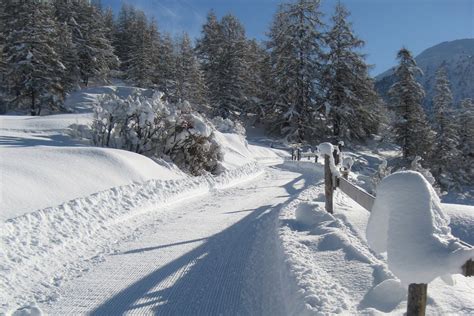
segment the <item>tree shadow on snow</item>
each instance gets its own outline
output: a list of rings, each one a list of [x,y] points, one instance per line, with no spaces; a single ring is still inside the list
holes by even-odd
[[[59,147],[72,146],[84,146],[84,144],[78,141],[72,139],[66,135],[57,134],[55,135],[32,135],[36,138],[28,138],[12,136],[0,136],[0,146],[7,147],[24,147],[47,146]]]
[[[90,315],[117,315],[132,311],[141,307],[150,306],[154,314],[165,315],[209,315],[248,314],[242,300],[245,290],[245,271],[251,262],[252,245],[266,218],[272,215],[277,217],[282,204],[262,206],[225,230],[208,238],[204,244],[156,270],[115,295],[93,311]],[[163,289],[153,290],[159,283],[163,283]],[[275,311],[284,311],[283,307],[276,304]],[[173,276],[178,278],[173,284]],[[169,282],[169,288],[165,285]]]

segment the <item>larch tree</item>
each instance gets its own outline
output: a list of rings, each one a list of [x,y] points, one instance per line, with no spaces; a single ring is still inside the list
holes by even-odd
[[[332,21],[332,26],[325,38],[329,50],[326,56],[326,60],[324,81],[327,97],[328,114],[333,136],[339,139],[356,139],[361,140],[365,139],[371,134],[377,132],[381,119],[380,100],[374,88],[374,83],[368,74],[369,66],[365,63],[364,56],[358,51],[365,43],[353,34],[352,25],[347,20],[349,13],[343,5],[338,2]]]
[[[22,108],[29,107],[31,115],[40,115],[42,110],[46,107],[56,111],[63,100],[64,92],[62,81],[65,68],[58,54],[55,50],[56,46],[55,42],[57,34],[57,25],[53,19],[52,9],[50,4],[39,1],[12,1],[5,4],[4,12],[5,32],[6,36],[3,51],[3,58],[6,64],[4,77],[8,95],[7,99],[13,108]]]
[[[425,94],[423,87],[416,81],[415,76],[422,73],[409,50],[402,48],[398,53],[399,64],[395,70],[396,81],[391,87],[389,91],[392,101],[390,105],[396,116],[393,125],[393,130],[396,142],[401,146],[404,159],[412,159],[418,156],[425,158],[429,158],[432,149],[434,136],[421,104]]]
[[[248,67],[246,62],[247,50],[247,41],[244,27],[234,15],[225,15],[220,22],[212,11],[208,15],[207,23],[203,25],[202,36],[198,42],[197,48],[198,56],[202,63],[207,86],[209,90],[210,101],[214,114],[225,118],[230,117],[238,117],[243,115],[246,102],[247,85],[246,78]]]
[[[209,101],[214,109],[220,104],[221,94],[222,88],[220,79],[221,61],[219,56],[222,54],[222,37],[221,26],[216,15],[213,11],[210,11],[207,16],[207,22],[202,26],[201,36],[196,45],[196,52],[204,73],[205,82],[209,92]]]
[[[436,134],[435,145],[431,161],[432,161],[431,170],[438,181],[445,189],[449,189],[456,181],[461,154],[459,147],[459,142],[457,120],[453,118],[455,115],[453,105],[453,96],[450,88],[445,69],[441,67],[436,74],[435,94],[433,99],[433,103],[435,115],[435,128]]]
[[[204,76],[194,52],[194,49],[188,34],[184,33],[182,37],[177,43],[176,70],[176,98],[178,102],[186,100],[187,101],[201,109],[204,109],[207,105],[207,101],[206,97],[207,93],[204,81]]]
[[[474,101],[468,97],[467,99],[463,99],[460,103],[459,124],[458,123],[459,128],[458,132],[459,138],[459,148],[461,151],[461,155],[463,174],[463,180],[467,183],[472,183],[474,180]]]
[[[153,69],[152,60],[153,52],[152,39],[147,19],[143,11],[138,11],[136,14],[133,26],[132,50],[130,51],[129,58],[126,62],[127,68],[125,69],[126,73],[126,78],[138,86],[146,88],[152,86]]]
[[[317,134],[320,111],[322,101],[321,86],[323,55],[323,23],[321,19],[320,0],[299,0],[294,3],[281,5],[274,19],[269,35],[268,48],[271,55],[272,75],[276,84],[272,109],[270,111],[270,118],[273,129],[277,131],[288,140],[299,142],[310,139]]]

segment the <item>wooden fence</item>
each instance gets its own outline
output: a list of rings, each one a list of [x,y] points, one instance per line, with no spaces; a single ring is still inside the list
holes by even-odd
[[[325,199],[326,197],[325,208],[328,213],[334,213],[334,207],[333,198],[335,189],[338,188],[357,203],[370,212],[373,206],[375,199],[375,197],[361,188],[351,183],[348,179],[349,170],[341,170],[342,177],[337,177],[332,174],[330,166],[330,157],[325,155],[324,159],[325,181]],[[428,284],[415,284],[413,283],[409,285],[407,301],[407,316],[425,316]],[[469,277],[474,276],[474,261],[471,259],[466,262],[462,267],[463,274]],[[464,242],[462,243],[469,247],[474,247]],[[337,156],[335,152],[333,156]]]

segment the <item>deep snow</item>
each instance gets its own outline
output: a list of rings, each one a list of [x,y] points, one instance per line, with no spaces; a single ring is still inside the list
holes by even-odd
[[[369,214],[339,191],[335,192],[335,215],[324,212],[323,166],[306,161],[282,163],[287,153],[267,147],[273,142],[252,129],[250,145],[242,134],[216,133],[224,151],[224,165],[228,171],[218,177],[190,178],[165,161],[154,161],[132,153],[112,149],[92,148],[82,140],[70,137],[72,124],[87,124],[91,121],[90,105],[101,93],[113,93],[124,97],[134,92],[149,93],[142,89],[109,86],[92,88],[71,95],[67,105],[77,113],[39,117],[0,116],[0,160],[1,204],[10,206],[0,211],[0,312],[25,307],[20,312],[38,312],[40,307],[47,314],[66,314],[88,312],[104,313],[217,314],[300,315],[343,314],[402,314],[406,308],[406,289],[390,270],[385,257],[370,250],[365,235]],[[474,314],[473,280],[454,274],[455,286],[448,286],[437,278],[429,284],[428,314]],[[474,207],[444,204],[444,208],[451,219],[450,225],[453,235],[467,242],[473,243]],[[368,151],[346,153],[354,162],[350,179],[367,188],[369,183],[368,175],[382,159],[382,155]]]

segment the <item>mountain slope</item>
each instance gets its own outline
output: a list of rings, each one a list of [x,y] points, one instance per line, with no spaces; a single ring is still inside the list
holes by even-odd
[[[425,50],[415,58],[418,65],[422,70],[424,75],[418,79],[425,88],[426,94],[424,105],[427,110],[431,110],[432,101],[434,94],[436,71],[441,66],[445,66],[451,85],[455,104],[458,104],[461,99],[468,98],[474,98],[474,58],[474,39],[460,39],[441,43]],[[388,100],[388,91],[390,87],[395,81],[394,67],[376,77],[376,88],[385,100]]]

